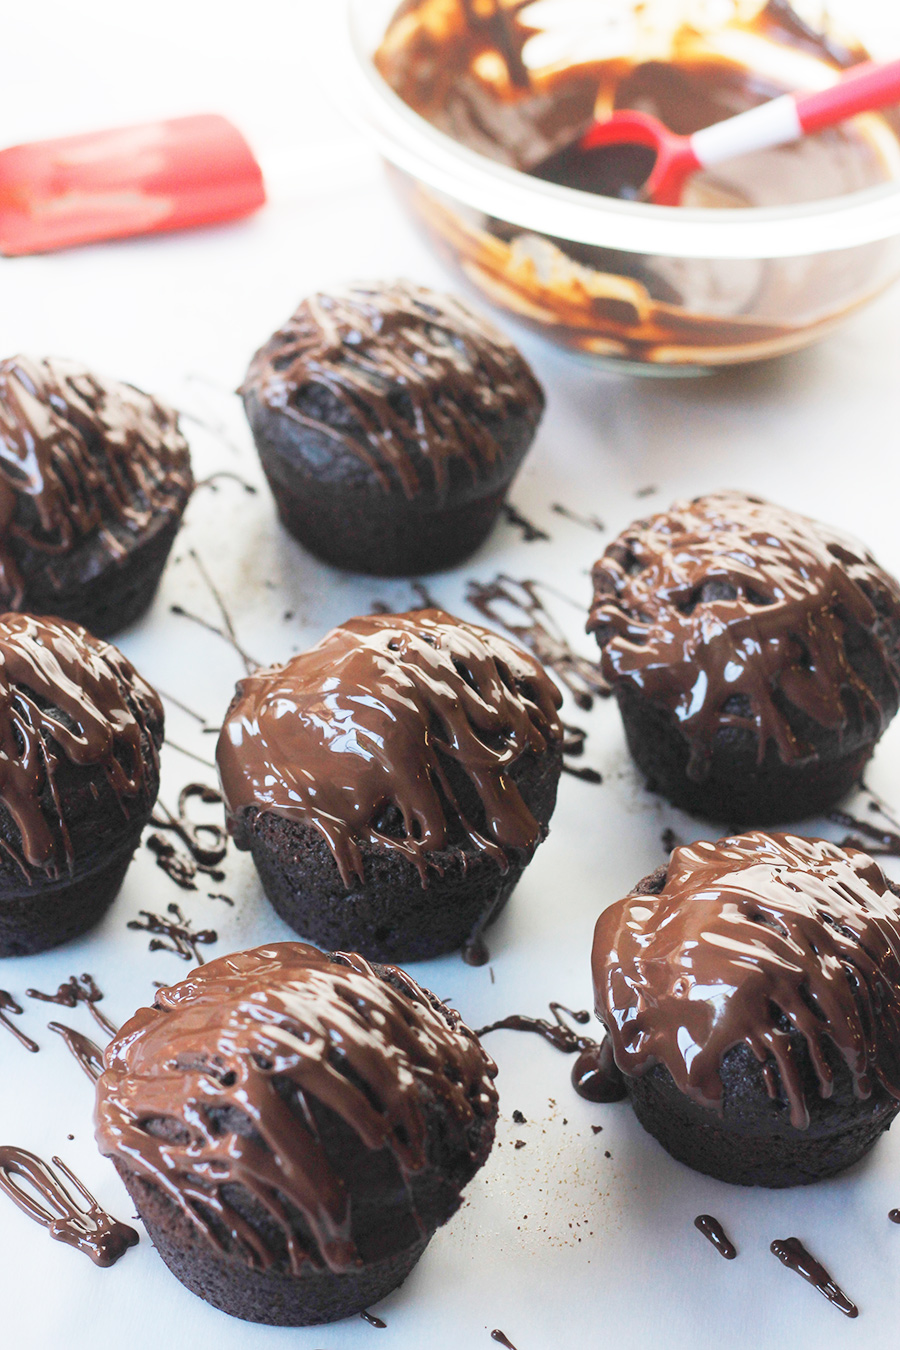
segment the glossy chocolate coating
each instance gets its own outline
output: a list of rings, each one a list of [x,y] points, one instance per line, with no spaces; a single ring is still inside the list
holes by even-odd
[[[130,541],[143,533],[156,515],[179,513],[193,485],[187,443],[179,431],[177,414],[158,400],[128,385],[99,378],[74,361],[19,356],[0,362],[0,597],[7,607],[18,610],[27,599],[29,555],[63,556],[90,536],[101,535],[111,558],[124,556]]]
[[[704,1107],[722,1109],[720,1067],[729,1049],[745,1043],[761,1063],[770,1095],[776,1097],[778,1076],[796,1130],[808,1127],[809,1112],[791,1038],[795,1032],[804,1037],[822,1098],[831,1096],[833,1075],[824,1046],[827,1040],[847,1065],[857,1099],[869,1098],[877,1081],[894,1098],[900,1099],[900,899],[875,862],[864,853],[817,839],[756,832],[674,849],[659,893],[647,885],[609,908],[597,921],[592,960],[597,1014],[609,1030],[616,1062],[624,1074],[637,1077],[659,1063],[667,1069],[679,1090]]]
[[[223,1230],[249,1265],[267,1270],[277,1258],[262,1236],[228,1200],[239,1186],[259,1203],[283,1235],[290,1270],[297,1275],[306,1262],[336,1272],[352,1270],[361,1260],[352,1237],[352,1192],[365,1174],[357,1160],[351,1181],[322,1146],[314,1121],[316,1102],[338,1117],[372,1156],[376,1173],[380,1151],[389,1150],[412,1199],[411,1180],[428,1165],[428,1113],[436,1104],[462,1132],[479,1117],[491,1121],[496,1116],[495,1066],[454,1011],[446,1009],[396,967],[374,968],[358,955],[327,955],[305,944],[285,943],[221,958],[158,993],[152,1008],[139,1010],[109,1047],[97,1097],[97,1138],[101,1151],[162,1189],[213,1246],[221,1247]],[[296,1215],[302,1216],[306,1240],[301,1238]]]
[[[691,751],[687,776],[703,781],[717,734],[725,727],[751,731],[761,763],[771,740],[785,764],[815,758],[815,750],[797,729],[792,710],[819,727],[842,734],[863,725],[874,742],[896,711],[900,689],[900,588],[861,545],[833,529],[788,510],[738,492],[723,492],[674,504],[668,511],[632,524],[608,548],[593,570],[595,597],[588,625],[602,649],[601,671],[615,691],[627,685],[675,717]],[[878,674],[879,698],[859,671],[855,650],[863,644]]]
[[[526,362],[505,336],[455,298],[403,281],[389,285],[357,284],[342,291],[309,297],[254,357],[241,391],[361,459],[386,491],[397,482],[410,500],[423,490],[446,494],[453,461],[463,461],[469,482],[477,482],[502,463],[507,454],[496,432],[508,415],[543,410],[544,394]],[[330,408],[326,421],[322,399]]]
[[[79,768],[101,768],[127,819],[132,805],[146,807],[158,769],[157,746],[164,713],[158,696],[114,646],[95,638],[76,624],[12,613],[0,616],[0,804],[7,810],[21,838],[17,849],[7,841],[3,848],[13,855],[27,878],[34,867],[52,878],[75,862],[66,826],[66,804],[57,793],[55,783],[60,756]]]
[[[241,681],[219,738],[217,758],[228,814],[252,807],[312,825],[325,837],[347,886],[354,875],[363,878],[360,844],[377,843],[400,852],[418,867],[424,885],[429,854],[448,846],[451,821],[461,824],[471,845],[507,865],[507,850],[534,850],[544,833],[509,776],[509,769],[526,753],[538,754],[564,738],[557,711],[562,697],[539,663],[498,635],[435,609],[356,618],[331,631],[318,645],[281,666],[258,672]],[[453,789],[450,768],[462,771],[481,804],[482,821],[467,819]]]

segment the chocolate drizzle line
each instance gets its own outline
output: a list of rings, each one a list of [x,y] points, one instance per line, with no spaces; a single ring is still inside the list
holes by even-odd
[[[516,1348],[506,1336],[502,1330],[494,1329],[491,1333],[491,1339],[503,1346],[507,1350],[516,1350]]]
[[[602,775],[597,771],[591,768],[583,766],[574,766],[566,762],[566,757],[577,758],[583,755],[587,736],[587,732],[582,728],[564,724],[565,738],[563,742],[563,771],[584,781],[594,784],[602,784],[603,780]]]
[[[829,813],[826,818],[831,822],[849,829],[853,832],[842,840],[842,847],[853,847],[862,849],[874,856],[900,857],[900,833],[885,827],[859,820],[848,812],[835,810]]]
[[[542,392],[526,362],[506,338],[457,299],[402,281],[389,286],[359,284],[336,293],[311,296],[254,357],[241,391],[350,452],[368,466],[387,492],[396,480],[409,500],[431,488],[441,497],[448,489],[452,461],[464,461],[472,480],[479,480],[504,461],[505,451],[495,429],[511,414],[545,403]],[[316,393],[340,404],[344,431],[321,418]]]
[[[536,525],[526,517],[514,506],[505,501],[502,505],[502,511],[508,523],[521,531],[524,542],[530,542],[550,541],[551,537],[548,532]]]
[[[139,911],[142,920],[130,920],[126,926],[130,929],[161,935],[152,938],[149,944],[149,951],[170,951],[185,960],[203,964],[203,958],[198,949],[200,945],[214,944],[218,939],[217,931],[210,929],[194,931],[191,920],[184,915],[177,904],[171,903],[167,908],[167,912],[172,918],[146,911]]]
[[[699,782],[708,772],[715,736],[723,726],[750,730],[756,735],[760,764],[771,741],[785,764],[816,756],[788,710],[840,735],[863,723],[872,738],[880,735],[900,700],[900,587],[857,542],[801,515],[734,491],[675,503],[669,511],[632,525],[611,544],[594,568],[595,599],[588,625],[602,649],[601,672],[614,688],[631,688],[675,717],[690,748],[688,775]],[[862,643],[890,703],[886,710],[849,657],[857,643]]]
[[[355,1134],[364,1151],[390,1150],[412,1198],[411,1180],[427,1163],[428,1127],[423,1095],[437,1097],[441,1110],[462,1128],[496,1115],[495,1066],[456,1013],[435,1002],[402,970],[387,966],[381,976],[358,954],[327,955],[303,943],[285,943],[221,958],[157,994],[153,1008],[139,1010],[107,1052],[107,1067],[97,1088],[97,1138],[100,1149],[160,1188],[214,1247],[224,1246],[252,1266],[267,1270],[279,1257],[228,1200],[233,1186],[242,1188],[264,1208],[277,1228],[291,1273],[299,1274],[307,1262],[338,1273],[357,1268],[360,1258],[352,1234],[349,1188],[320,1144],[309,1103],[322,1102]],[[303,1215],[305,1238],[300,1236],[292,1211]]]
[[[386,1329],[387,1324],[381,1319],[368,1311],[363,1311],[359,1314],[361,1319],[376,1329]]]
[[[363,875],[360,843],[377,843],[399,852],[417,867],[424,886],[431,853],[448,847],[452,820],[458,821],[473,846],[508,867],[507,850],[533,851],[545,833],[521,797],[508,771],[525,753],[540,753],[562,740],[558,691],[535,660],[489,630],[463,623],[437,609],[359,618],[332,630],[317,646],[286,663],[241,680],[218,742],[217,756],[230,827],[241,847],[240,821],[234,814],[245,808],[272,812],[318,829],[331,850],[345,886]],[[464,773],[482,805],[483,823],[467,819],[452,786],[451,767]]]
[[[466,598],[483,616],[509,632],[531,650],[541,663],[552,670],[571,693],[577,706],[586,712],[592,708],[595,696],[607,695],[609,689],[597,666],[574,652],[561,630],[547,610],[537,592],[539,583],[532,580],[517,581],[504,574],[499,574],[491,583],[469,581]]]
[[[40,619],[28,615],[8,614],[0,616],[0,796],[22,838],[18,849],[6,840],[0,841],[30,882],[32,867],[56,879],[64,862],[72,872],[74,857],[57,788],[56,769],[62,756],[78,767],[101,767],[127,819],[132,803],[145,803],[159,756],[150,727],[162,725],[163,711],[158,697],[116,648],[93,637],[79,626],[54,619]],[[53,800],[53,815],[45,803],[45,787]]]
[[[824,1046],[828,1040],[848,1067],[858,1099],[870,1097],[877,1081],[894,1098],[900,1097],[900,900],[876,863],[863,852],[792,835],[753,833],[674,849],[660,891],[642,887],[604,912],[597,921],[592,962],[598,1015],[607,1026],[619,1069],[637,1077],[658,1062],[667,1068],[678,1088],[701,1106],[722,1109],[721,1062],[730,1048],[745,1043],[764,1067],[769,1095],[776,1097],[779,1078],[795,1129],[808,1128],[809,1111],[791,1036],[803,1036],[823,1099],[832,1095],[833,1075]]]
[[[0,1151],[0,1187],[26,1215],[47,1229],[53,1239],[74,1247],[89,1256],[95,1265],[106,1268],[114,1265],[128,1249],[138,1243],[140,1237],[134,1229],[118,1221],[104,1211],[90,1192],[57,1156],[52,1158],[53,1168],[32,1153],[14,1146],[1,1146]],[[56,1172],[61,1174],[80,1194],[82,1201],[75,1200]],[[30,1189],[20,1184],[13,1178],[20,1178]]]
[[[16,561],[25,549],[53,555],[67,554],[78,541],[111,525],[130,533],[142,533],[155,515],[180,511],[192,487],[188,447],[178,428],[176,412],[129,385],[99,379],[77,363],[58,359],[36,360],[20,356],[0,361],[0,595],[4,605],[17,610],[25,599],[25,584]],[[110,533],[110,543],[121,549],[121,543]]]
[[[16,1015],[21,1015],[23,1011],[21,1007],[8,991],[0,989],[0,1024],[10,1032],[28,1052],[37,1053],[41,1047],[26,1035],[6,1016],[7,1011]]]
[[[111,1036],[117,1035],[117,1027],[97,1008],[97,1003],[103,999],[103,994],[90,974],[84,974],[79,977],[73,975],[65,982],[61,984],[55,994],[46,994],[32,988],[27,989],[26,993],[29,998],[74,1009],[78,1003],[85,1003],[98,1025]]]
[[[550,509],[564,518],[592,530],[603,533],[606,529],[605,525],[595,514],[583,515],[559,503],[553,503]]]
[[[834,1281],[827,1270],[811,1255],[796,1236],[781,1240],[771,1242],[770,1249],[787,1268],[798,1274],[807,1281],[844,1314],[848,1317],[855,1319],[858,1315],[858,1308],[846,1295]]]
[[[536,1033],[564,1054],[579,1053],[570,1076],[576,1092],[587,1100],[600,1103],[622,1100],[625,1095],[624,1082],[614,1062],[608,1036],[600,1043],[574,1032],[564,1021],[563,1013],[579,1024],[586,1025],[590,1020],[590,1014],[587,1010],[573,1011],[555,1001],[549,1005],[554,1021],[514,1014],[481,1028],[476,1034],[481,1037],[491,1032],[503,1029]]]
[[[92,1082],[96,1082],[103,1070],[103,1053],[93,1041],[76,1030],[56,1021],[48,1023],[48,1028],[61,1036],[66,1046]]]
[[[154,853],[159,867],[184,891],[197,891],[196,877],[198,873],[209,876],[213,881],[220,882],[226,878],[219,865],[226,856],[228,840],[227,831],[219,823],[194,822],[189,815],[189,803],[195,799],[205,804],[221,804],[223,799],[218,791],[202,783],[190,783],[181,790],[178,800],[177,814],[173,814],[159,801],[150,822],[159,830],[173,832],[186,847],[187,853],[182,852],[159,834],[150,834],[145,841],[145,846]]]
[[[713,1216],[702,1214],[695,1218],[694,1225],[708,1240],[724,1259],[733,1260],[737,1255],[737,1250],[728,1237],[721,1223]]]

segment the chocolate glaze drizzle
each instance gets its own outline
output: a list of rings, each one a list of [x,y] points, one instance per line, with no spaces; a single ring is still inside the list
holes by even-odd
[[[179,793],[177,814],[173,815],[160,801],[150,821],[157,829],[174,833],[187,849],[186,853],[178,849],[159,833],[150,834],[145,841],[146,847],[154,853],[158,866],[184,891],[197,891],[196,877],[199,873],[209,876],[213,881],[220,882],[225,879],[225,873],[219,866],[226,856],[228,840],[227,830],[218,823],[195,822],[189,817],[189,803],[195,799],[206,804],[222,804],[222,797],[218,791],[202,783],[189,783]]]
[[[20,833],[20,848],[3,839],[0,843],[30,881],[32,867],[57,878],[64,862],[72,871],[74,856],[56,783],[56,769],[61,755],[77,766],[102,768],[126,818],[133,802],[145,805],[158,764],[157,736],[161,736],[163,709],[158,697],[116,648],[93,637],[76,624],[12,613],[0,616],[0,797]],[[45,803],[45,787],[54,803],[53,816]]]
[[[490,583],[469,581],[466,598],[484,617],[511,633],[531,651],[543,665],[551,669],[570,692],[577,706],[586,712],[592,708],[595,697],[609,694],[609,688],[595,664],[574,652],[561,630],[547,610],[537,592],[538,583],[531,580],[517,581],[502,573]]]
[[[103,1053],[93,1041],[76,1030],[56,1021],[48,1023],[48,1028],[61,1036],[66,1046],[92,1082],[96,1082],[103,1070]]]
[[[602,775],[597,771],[589,767],[572,765],[567,762],[567,758],[578,758],[583,755],[588,733],[582,728],[564,724],[565,738],[563,742],[563,771],[586,782],[599,785],[603,782]]]
[[[724,1259],[733,1260],[737,1255],[737,1250],[727,1235],[721,1223],[713,1216],[702,1214],[695,1218],[694,1223],[695,1227],[704,1235]]]
[[[46,994],[32,988],[27,989],[26,993],[29,998],[74,1009],[79,1003],[85,1003],[98,1025],[112,1037],[117,1033],[117,1028],[100,1010],[97,1005],[104,997],[91,974],[84,974],[79,977],[73,975],[65,982],[61,984],[55,994]]]
[[[549,1007],[555,1021],[514,1014],[483,1027],[476,1033],[479,1037],[503,1029],[536,1033],[565,1054],[578,1053],[571,1075],[573,1085],[579,1096],[596,1103],[617,1101],[624,1098],[625,1090],[622,1077],[614,1062],[608,1038],[600,1043],[574,1032],[565,1022],[563,1013],[581,1026],[590,1022],[590,1014],[587,1010],[573,1011],[556,1002],[551,1002]]]
[[[612,543],[593,569],[595,598],[588,625],[602,649],[601,671],[614,689],[630,686],[675,717],[691,750],[687,774],[699,782],[707,773],[716,733],[723,727],[750,728],[756,735],[760,763],[771,741],[785,764],[816,757],[790,710],[820,726],[844,734],[865,727],[869,740],[878,736],[896,711],[900,692],[900,587],[859,544],[824,525],[740,492],[724,492],[674,504],[669,511],[633,524]],[[885,692],[878,698],[857,669],[856,643],[863,646]]]
[[[601,533],[605,532],[607,526],[594,514],[586,515],[576,512],[560,503],[553,503],[551,508],[554,512],[562,517],[587,528]]]
[[[210,929],[194,931],[191,920],[184,915],[177,903],[167,905],[167,912],[171,917],[146,911],[139,911],[141,919],[128,921],[127,928],[160,935],[152,938],[149,944],[149,951],[170,951],[185,960],[203,964],[203,958],[199,951],[199,946],[213,944],[218,940],[217,931]]]
[[[360,1313],[360,1318],[376,1329],[386,1329],[387,1324],[381,1319],[368,1311],[364,1311]]]
[[[849,1068],[858,1099],[870,1097],[876,1081],[892,1096],[900,1099],[900,900],[878,866],[867,854],[822,840],[755,832],[674,849],[659,892],[642,887],[604,912],[597,923],[592,957],[597,1013],[608,1029],[617,1064],[624,1074],[638,1076],[658,1062],[666,1067],[680,1090],[705,1107],[722,1109],[721,1061],[729,1049],[744,1042],[767,1069],[766,1082],[771,1097],[777,1094],[776,1069],[795,1129],[806,1129],[810,1121],[800,1070],[791,1047],[792,1032],[804,1037],[823,1099],[831,1095],[834,1077],[823,1046],[829,1040]]]
[[[806,1280],[843,1313],[850,1318],[857,1318],[859,1310],[834,1281],[828,1272],[806,1249],[796,1236],[781,1240],[771,1242],[770,1249],[787,1268],[798,1274]]]
[[[26,1035],[5,1015],[9,1012],[18,1015],[22,1015],[23,1009],[8,991],[0,989],[0,1024],[12,1034],[27,1051],[34,1053],[38,1052],[40,1047],[30,1038]]]
[[[533,850],[544,835],[507,771],[525,754],[541,752],[562,740],[558,691],[538,663],[499,636],[435,609],[356,618],[331,631],[317,646],[287,662],[241,681],[219,738],[217,756],[230,827],[238,847],[245,847],[237,814],[246,807],[271,812],[315,827],[328,843],[345,885],[363,875],[360,842],[377,842],[401,853],[418,868],[424,886],[430,854],[447,846],[451,817],[459,821],[472,844],[507,867],[507,849]],[[465,818],[447,772],[450,761],[467,776],[483,807],[483,825]]]
[[[75,362],[55,359],[37,360],[19,356],[0,362],[0,595],[4,606],[18,610],[25,596],[25,582],[18,567],[26,550],[55,556],[69,551],[77,542],[98,531],[103,531],[112,550],[122,552],[121,537],[144,531],[155,515],[180,511],[193,485],[187,443],[178,429],[177,413],[157,400],[128,385],[100,379]]]
[[[491,1333],[491,1338],[496,1342],[503,1346],[505,1350],[516,1350],[516,1348],[502,1330],[494,1329]]]
[[[230,1234],[231,1247],[251,1265],[266,1270],[276,1259],[261,1236],[228,1202],[229,1188],[239,1185],[262,1205],[283,1234],[291,1272],[299,1274],[306,1262],[337,1272],[353,1269],[360,1260],[352,1237],[350,1196],[312,1127],[299,1128],[298,1112],[311,1123],[309,1100],[319,1100],[340,1117],[368,1151],[390,1150],[406,1183],[426,1165],[427,1126],[422,1091],[439,1096],[444,1111],[462,1127],[496,1115],[495,1067],[457,1013],[436,1003],[404,972],[388,966],[384,978],[355,953],[330,957],[304,944],[286,943],[221,958],[157,994],[153,1008],[139,1010],[107,1052],[107,1068],[97,1088],[97,1137],[100,1149],[163,1190],[213,1246],[222,1246],[222,1232]],[[309,1237],[302,1240],[283,1202],[302,1214]]]
[[[532,542],[549,541],[551,537],[548,532],[536,525],[526,517],[514,506],[508,502],[503,502],[502,511],[508,523],[521,531],[522,536],[525,542]]]
[[[402,281],[389,285],[354,285],[340,292],[311,296],[253,358],[240,394],[256,399],[362,459],[387,491],[397,480],[408,499],[427,489],[443,495],[449,487],[451,462],[463,460],[473,480],[481,479],[506,458],[499,430],[509,416],[531,416],[535,424],[544,406],[544,395],[529,367],[507,338],[457,299]],[[321,416],[323,395],[329,405],[339,404],[341,428]]]
[[[99,1267],[110,1267],[123,1256],[126,1250],[139,1242],[139,1235],[134,1229],[118,1221],[104,1211],[90,1192],[58,1157],[52,1157],[53,1169],[35,1154],[14,1146],[1,1146],[0,1151],[0,1188],[28,1216],[47,1229],[53,1239],[67,1244],[86,1254]],[[53,1168],[76,1188],[86,1205],[73,1197]],[[28,1185],[28,1189],[13,1178],[19,1178]]]

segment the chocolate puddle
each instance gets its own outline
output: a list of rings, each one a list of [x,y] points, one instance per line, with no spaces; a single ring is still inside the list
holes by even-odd
[[[28,1052],[37,1053],[40,1047],[34,1041],[19,1030],[7,1017],[5,1013],[10,1012],[16,1015],[22,1015],[23,1009],[8,991],[0,989],[0,1025],[4,1026],[19,1042]]]
[[[68,1049],[92,1082],[97,1082],[104,1067],[103,1053],[93,1041],[76,1030],[56,1021],[48,1023],[48,1028],[62,1037]]]
[[[47,994],[32,988],[26,989],[26,995],[30,998],[74,1009],[79,1003],[85,1003],[97,1024],[111,1036],[116,1036],[118,1029],[95,1005],[105,997],[91,974],[84,974],[79,977],[74,975],[67,981],[61,984],[55,994]]]
[[[737,1250],[728,1237],[721,1223],[711,1215],[701,1214],[695,1218],[694,1225],[708,1240],[724,1259],[731,1260],[737,1256]]]
[[[600,1043],[574,1032],[564,1021],[563,1013],[582,1026],[590,1022],[590,1013],[585,1010],[573,1011],[556,1002],[550,1002],[550,1009],[555,1021],[514,1014],[479,1029],[476,1034],[481,1037],[491,1032],[503,1029],[536,1033],[564,1054],[579,1053],[572,1071],[571,1080],[576,1092],[585,1099],[597,1103],[604,1103],[622,1100],[626,1094],[623,1080],[613,1060],[611,1045],[607,1037]]]
[[[575,652],[537,594],[538,583],[532,580],[517,581],[503,573],[490,582],[469,581],[466,598],[482,615],[514,636],[557,676],[570,692],[577,706],[586,712],[592,709],[595,697],[608,695],[609,690],[596,665]],[[504,617],[497,605],[509,606],[513,616]]]
[[[67,1244],[88,1255],[95,1265],[108,1268],[117,1262],[128,1248],[138,1244],[139,1238],[137,1231],[108,1215],[88,1190],[58,1157],[52,1157],[53,1165],[80,1194],[87,1207],[75,1200],[53,1169],[36,1155],[15,1146],[2,1146],[0,1150],[0,1188],[28,1216],[47,1229],[53,1239]],[[15,1182],[13,1177],[19,1177],[32,1188],[28,1190]]]
[[[146,911],[139,912],[144,922],[132,920],[127,923],[127,928],[160,935],[152,938],[149,944],[149,951],[169,951],[188,961],[194,960],[198,965],[203,964],[203,958],[198,949],[199,945],[209,945],[219,940],[216,930],[209,929],[194,931],[191,920],[185,917],[178,905],[173,903],[166,908],[172,918]]]
[[[806,1249],[797,1237],[790,1237],[783,1240],[776,1240],[771,1243],[770,1249],[787,1268],[800,1275],[849,1318],[857,1318],[859,1310],[834,1281],[827,1270]]]

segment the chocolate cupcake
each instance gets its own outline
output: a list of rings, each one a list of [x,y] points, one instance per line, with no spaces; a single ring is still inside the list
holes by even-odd
[[[497,917],[542,838],[553,810],[561,768],[562,728],[557,715],[561,695],[538,662],[498,635],[436,610],[356,618],[331,631],[317,646],[281,665],[241,680],[223,724],[217,755],[230,832],[239,848],[250,850],[266,891],[279,914],[295,931],[327,948],[351,947],[374,959],[421,960],[461,947]]]
[[[79,936],[98,922],[117,894],[155,802],[159,784],[158,752],[163,738],[163,710],[158,697],[116,648],[95,638],[77,625],[19,614],[0,615],[0,957],[37,953]]]
[[[614,1055],[639,1122],[674,1156],[700,1172],[737,1184],[782,1187],[808,1183],[839,1172],[861,1159],[890,1125],[900,1106],[900,892],[866,853],[818,839],[754,832],[675,849],[668,863],[601,915],[596,927],[592,960],[597,1013],[608,1029]]]
[[[593,569],[595,596],[588,626],[602,649],[602,670],[617,698],[631,754],[650,786],[687,811],[734,824],[758,824],[799,819],[828,810],[853,786],[897,707],[900,696],[900,588],[860,544],[815,521],[738,492],[725,492],[676,503],[669,511],[635,523],[612,543]]]
[[[101,1152],[112,1158],[161,1256],[179,1280],[218,1309],[247,1320],[291,1327],[329,1322],[360,1312],[403,1283],[437,1229],[457,1211],[461,1192],[490,1154],[497,1119],[496,1068],[460,1017],[395,967],[373,967],[357,954],[325,954],[303,944],[283,943],[218,959],[156,995],[153,1007],[139,1010],[108,1048],[97,1090],[97,1139]]]
[[[55,359],[35,360],[19,356],[0,362],[0,605],[9,609],[54,614],[81,624],[100,637],[112,634],[138,618],[152,600],[193,486],[187,443],[179,431],[176,412],[131,386],[99,378],[75,362]]]
[[[450,567],[474,552],[492,529],[506,493],[530,445],[544,407],[544,395],[527,363],[509,341],[458,299],[400,281],[392,285],[355,285],[340,292],[311,296],[253,358],[241,392],[264,469],[285,527],[314,555],[341,568],[379,575],[413,575]]]

